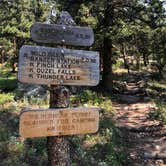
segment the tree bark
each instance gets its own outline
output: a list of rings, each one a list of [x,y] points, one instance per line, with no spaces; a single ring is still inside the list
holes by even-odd
[[[111,92],[112,92],[113,86],[113,74],[112,63],[113,65],[112,58],[112,40],[106,35],[109,31],[110,26],[113,26],[114,14],[114,7],[113,2],[108,2],[110,3],[106,3],[105,6],[104,20],[103,21],[105,32],[103,44],[104,44],[103,49],[104,49],[103,60],[103,69],[102,82],[102,86],[103,84],[104,89],[109,90]]]
[[[2,49],[1,54],[1,64],[3,64],[5,60],[4,61],[5,57],[5,51],[6,50]]]
[[[140,55],[136,55],[136,67],[138,71],[140,68]]]
[[[124,68],[128,70],[128,75],[130,72],[130,67],[129,60],[126,53],[126,49],[124,45],[122,43],[122,50],[124,63]]]
[[[68,137],[61,136],[57,137],[53,136],[51,137],[47,137],[47,142],[48,160],[49,166],[70,166],[70,149],[69,142],[67,138]],[[69,103],[69,93],[68,89],[63,86],[53,86],[52,84],[50,92],[50,108],[64,108],[68,107]]]
[[[52,136],[53,137],[47,137],[47,142],[48,156],[49,166],[70,166],[70,162],[69,147],[69,143],[67,139],[68,138],[66,138],[62,136],[60,137],[56,137]]]
[[[13,45],[14,51],[13,55],[12,68],[12,72],[15,73],[16,71],[16,66],[17,52],[17,39],[15,36],[13,40]]]
[[[126,70],[128,68],[127,63],[126,57],[127,59],[126,53],[126,49],[123,43],[122,45],[122,51],[123,55],[124,67]]]
[[[103,64],[103,69],[102,82],[104,89],[111,91],[112,91],[113,87],[113,83],[112,70],[112,41],[110,39],[106,38],[104,40],[104,49]]]
[[[148,63],[147,60],[147,55],[143,53],[143,59],[144,65],[146,68]]]

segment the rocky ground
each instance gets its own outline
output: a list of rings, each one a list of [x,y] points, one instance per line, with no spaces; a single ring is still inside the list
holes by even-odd
[[[149,116],[151,111],[156,108],[155,103],[147,100],[146,96],[140,96],[137,94],[133,94],[133,98],[137,97],[136,98],[135,103],[133,100],[129,100],[132,98],[131,94],[127,96],[125,93],[125,98],[123,94],[122,94],[120,102],[121,100],[125,101],[122,103],[123,102],[119,103],[118,102],[114,103],[114,107],[117,111],[117,113],[115,117],[115,119],[117,123],[116,124],[123,132],[123,141],[128,155],[128,159],[126,161],[125,166],[166,166],[166,126],[162,125],[159,121],[153,120]],[[138,98],[138,97],[135,96],[139,96],[139,101]]]

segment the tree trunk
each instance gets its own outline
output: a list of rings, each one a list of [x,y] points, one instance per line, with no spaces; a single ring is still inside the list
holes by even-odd
[[[69,150],[70,152],[69,143],[67,137],[61,136],[57,137],[53,136],[51,137],[47,137],[47,144],[48,158],[49,166],[70,166],[70,155]],[[69,103],[69,93],[68,89],[63,86],[53,86],[52,84],[50,92],[50,108],[64,108],[68,107]]]
[[[157,67],[159,74],[160,78],[163,78],[163,71],[162,73],[163,69],[162,65],[157,65]]]
[[[106,1],[105,6],[104,18],[103,22],[105,31],[103,43],[104,44],[103,49],[104,49],[103,60],[103,71],[102,80],[102,84],[104,88],[105,89],[110,91],[111,92],[112,92],[113,86],[113,79],[112,60],[112,40],[105,34],[109,32],[110,26],[113,26],[114,14],[114,6],[113,2],[112,2],[107,3]]]
[[[112,41],[110,39],[106,38],[104,40],[104,48],[103,63],[103,69],[102,82],[104,89],[111,91],[112,91],[113,87],[113,81],[112,72],[113,74],[112,69]]]
[[[122,50],[124,63],[124,68],[128,70],[128,75],[130,72],[130,65],[128,57],[127,59],[126,49],[124,45],[122,45]]]
[[[5,57],[5,50],[2,49],[1,54],[1,64],[3,64],[5,60],[4,61]]]
[[[53,136],[51,137],[47,137],[47,142],[48,156],[49,166],[70,166],[70,162],[69,147],[69,143],[67,139],[68,138],[62,137],[64,136],[58,137]]]
[[[15,73],[16,71],[16,66],[17,52],[17,39],[18,38],[14,37],[13,44],[13,48],[14,50],[13,55],[12,68],[12,72]]]
[[[124,45],[122,43],[122,51],[124,64],[124,68],[127,69],[128,68],[128,64],[126,58],[127,60],[126,54],[126,50]]]
[[[144,66],[147,67],[147,58],[145,54],[143,54],[143,56]]]
[[[138,55],[136,55],[136,69],[139,70],[140,68],[140,56]]]

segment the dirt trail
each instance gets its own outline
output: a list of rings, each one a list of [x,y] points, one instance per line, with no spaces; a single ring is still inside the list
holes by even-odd
[[[152,120],[150,119],[149,114],[152,109],[154,109],[155,105],[153,102],[147,102],[141,101],[143,102],[138,102],[134,104],[124,104],[114,103],[114,107],[117,111],[116,117],[115,117],[117,124],[117,125],[123,132],[124,143],[126,148],[126,151],[130,159],[127,159],[125,166],[166,166],[166,126],[162,126],[159,121]]]

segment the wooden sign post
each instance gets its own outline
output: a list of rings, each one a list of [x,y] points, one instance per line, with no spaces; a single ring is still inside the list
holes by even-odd
[[[22,112],[20,116],[20,135],[26,138],[33,137],[47,136],[48,161],[50,166],[70,166],[70,148],[68,138],[62,135],[84,134],[97,132],[98,128],[99,118],[98,108],[68,108],[69,104],[69,90],[61,85],[73,85],[82,86],[80,85],[94,86],[98,84],[99,80],[99,54],[93,51],[75,50],[67,49],[62,47],[60,48],[56,48],[36,46],[31,46],[25,45],[20,49],[18,77],[19,81],[26,83],[50,85],[50,109],[38,110],[27,110]],[[81,27],[70,25],[72,18],[67,12],[62,12],[60,18],[57,22],[62,23],[64,25],[35,23],[31,28],[31,36],[34,41],[44,43],[52,43],[65,45],[86,46],[90,46],[94,41],[94,35],[92,29],[88,27]],[[70,16],[66,19],[64,15]]]
[[[70,146],[69,141],[66,137],[62,136],[54,137],[56,136],[49,136],[51,137],[47,137],[47,144],[48,158],[49,166],[70,166]],[[70,95],[69,94],[69,90],[63,86],[57,86],[53,85],[51,86],[50,95],[50,108],[65,108],[69,106],[69,99]]]
[[[36,137],[57,136],[66,135],[85,134],[90,133],[94,133],[98,130],[98,126],[99,114],[98,112],[99,108],[91,107],[78,107],[76,108],[69,108],[49,109],[43,109],[29,110],[25,110],[22,112],[23,114],[20,118],[20,134],[25,138]]]
[[[52,24],[36,23],[31,27],[31,38],[35,41],[41,43],[54,43],[56,44],[63,43],[64,41],[65,45],[89,46],[93,44],[94,40],[94,35],[92,29],[88,27],[83,27],[63,25]]]
[[[74,50],[62,48],[56,48],[36,46],[32,46],[24,45],[20,50],[19,63],[18,80],[25,83],[41,84],[50,85],[72,85],[83,86],[81,85],[95,86],[98,84],[99,78],[99,56],[98,52],[90,51],[78,50]]]

